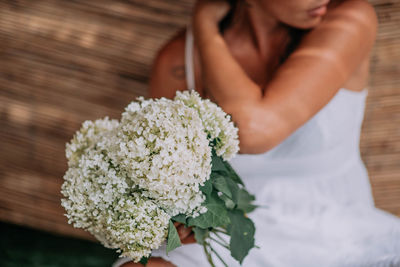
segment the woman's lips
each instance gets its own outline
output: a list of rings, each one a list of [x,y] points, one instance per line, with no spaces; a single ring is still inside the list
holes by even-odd
[[[316,17],[325,15],[327,11],[327,4],[323,4],[325,5],[322,5],[318,7],[308,10],[308,14],[313,17]]]

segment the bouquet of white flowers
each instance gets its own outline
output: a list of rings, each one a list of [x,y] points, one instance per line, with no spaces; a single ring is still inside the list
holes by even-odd
[[[226,113],[214,103],[203,99],[195,92],[178,92],[174,100],[162,98],[145,100],[141,98],[127,106],[121,118],[120,122],[106,118],[94,121],[86,121],[67,146],[68,169],[64,177],[62,206],[66,209],[66,215],[74,227],[85,229],[95,236],[104,246],[115,249],[137,262],[145,263],[153,250],[158,248],[166,239],[168,252],[181,245],[178,234],[173,224],[177,221],[193,228],[196,241],[203,245],[210,263],[213,267],[213,253],[224,263],[223,259],[213,250],[213,245],[217,244],[228,248],[234,258],[241,262],[254,245],[254,224],[245,214],[256,208],[252,203],[254,197],[247,192],[241,180],[227,162],[231,158],[237,153],[239,148],[238,131]]]

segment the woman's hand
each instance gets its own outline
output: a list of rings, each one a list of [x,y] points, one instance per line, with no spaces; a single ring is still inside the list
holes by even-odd
[[[195,5],[194,10],[193,20],[193,24],[201,23],[201,24],[217,26],[218,24],[224,17],[227,13],[229,11],[230,7],[229,3],[225,0],[198,0]]]
[[[176,228],[182,244],[185,244],[196,243],[192,229],[192,227],[187,227],[181,223],[175,222],[174,224]],[[173,264],[161,258],[153,257],[151,257],[146,265],[146,267],[176,267]],[[129,262],[122,265],[120,266],[123,267],[140,267],[144,266],[140,263]]]
[[[192,227],[187,227],[181,223],[175,222],[174,224],[176,228],[182,244],[185,244],[196,243],[196,241],[194,237],[194,234],[192,230]]]
[[[175,265],[161,258],[154,257],[149,259],[147,265],[146,263],[146,267],[176,267]],[[129,262],[122,265],[120,266],[123,267],[143,267],[144,265],[140,263]]]

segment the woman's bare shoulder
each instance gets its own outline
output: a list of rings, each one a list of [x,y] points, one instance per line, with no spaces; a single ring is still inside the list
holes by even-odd
[[[375,41],[378,22],[375,11],[372,5],[366,1],[362,0],[341,0],[337,5],[332,8],[332,12],[328,12],[324,27],[326,29],[342,29],[341,37],[345,37],[342,40],[356,44],[356,49],[362,52],[359,63],[349,77],[349,79],[342,86],[346,88],[358,91],[366,87],[368,83],[370,54]],[[353,60],[357,58],[357,53],[352,53],[353,56],[347,58]],[[334,34],[334,30],[330,32],[334,35]]]
[[[332,3],[332,7],[325,17],[324,21],[327,23],[336,21],[340,20],[345,23],[348,23],[348,26],[360,26],[367,27],[371,29],[370,33],[374,33],[372,30],[376,29],[378,23],[374,7],[366,0],[342,0],[335,3]]]
[[[354,38],[361,38],[365,41],[371,43],[375,41],[377,27],[378,23],[375,11],[372,5],[365,0],[342,0],[340,1],[336,1],[329,5],[327,14],[322,19],[321,23],[307,34],[305,40],[309,39],[314,40],[318,39],[316,43],[323,44],[321,37],[328,37],[331,35],[340,34],[344,35],[349,34]]]
[[[174,98],[176,90],[186,90],[186,85],[184,61],[184,56],[185,38],[186,30],[182,29],[165,44],[158,52],[154,60],[150,76],[149,91],[151,97],[161,97]]]
[[[376,36],[376,32],[378,24],[378,20],[373,6],[365,0],[342,0],[337,4],[332,6],[332,7],[327,14],[318,28],[339,30],[345,33],[352,33],[354,38],[362,38],[366,43],[371,45],[374,43]]]
[[[288,65],[304,66],[307,62],[311,73],[313,70],[313,66],[318,69],[322,80],[326,82],[340,79],[342,84],[346,82],[369,57],[371,51],[376,38],[377,24],[377,18],[373,7],[367,1],[361,0],[347,0],[341,2],[335,6],[330,6],[327,13],[319,25],[305,35],[297,49],[293,52],[288,61]],[[301,70],[298,75],[304,75]]]

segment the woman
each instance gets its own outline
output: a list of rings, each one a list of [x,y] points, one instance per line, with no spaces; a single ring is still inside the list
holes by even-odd
[[[257,209],[251,216],[256,225],[256,244],[261,248],[252,250],[242,266],[286,266],[290,267],[313,266],[400,266],[400,219],[374,208],[367,172],[360,158],[359,137],[363,116],[369,65],[369,55],[375,39],[377,22],[373,8],[364,0],[327,1],[323,0],[233,0],[230,7],[225,1],[200,0],[196,4],[191,28],[177,36],[161,50],[154,64],[150,87],[152,97],[173,97],[177,89],[195,89],[203,96],[212,99],[231,115],[239,129],[241,154],[231,162],[259,203],[268,205],[268,209]],[[177,249],[166,256],[161,249],[154,255],[164,257],[151,259],[148,266],[208,266],[200,246],[195,243]],[[189,229],[178,226],[181,237],[186,243],[194,241]],[[228,254],[224,254],[229,266],[238,266]],[[127,263],[122,266],[140,266],[140,264]],[[192,40],[194,36],[194,49],[192,54]]]

